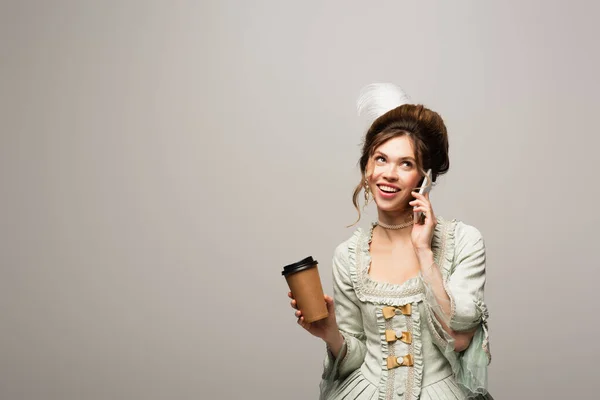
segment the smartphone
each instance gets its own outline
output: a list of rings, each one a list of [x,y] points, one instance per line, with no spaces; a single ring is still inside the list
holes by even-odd
[[[432,184],[430,184],[432,171],[430,168],[426,173],[426,175],[423,180],[421,187],[419,189],[418,193],[424,195],[428,193],[431,189],[432,188]],[[422,211],[421,213],[420,211],[415,213],[414,218],[415,223],[420,223],[420,222],[422,218]]]

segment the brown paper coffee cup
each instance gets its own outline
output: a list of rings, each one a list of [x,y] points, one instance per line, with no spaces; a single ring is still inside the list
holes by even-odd
[[[328,313],[318,269],[318,262],[311,257],[307,257],[299,262],[285,266],[282,275],[284,275],[294,298],[296,300],[298,309],[302,312],[305,322],[314,322],[328,317]]]

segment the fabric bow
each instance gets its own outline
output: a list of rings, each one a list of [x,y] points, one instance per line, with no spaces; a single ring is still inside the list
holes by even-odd
[[[387,359],[387,366],[388,370],[402,366],[413,366],[414,364],[414,360],[412,354],[407,354],[409,355],[401,356],[388,356]]]
[[[410,332],[402,331],[400,336],[397,335],[396,331],[387,329],[385,332],[386,341],[389,342],[395,342],[399,340],[407,344],[411,344],[412,342],[412,333]]]
[[[382,309],[382,311],[383,315],[386,320],[391,318],[395,316],[397,311],[401,312],[404,315],[411,315],[412,311],[411,303],[409,303],[402,306],[395,307],[391,306],[387,306]]]

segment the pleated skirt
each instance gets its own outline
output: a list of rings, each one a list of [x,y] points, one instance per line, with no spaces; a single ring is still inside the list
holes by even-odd
[[[370,382],[364,377],[360,368],[347,377],[332,393],[327,400],[378,400],[380,395],[379,387]],[[441,380],[423,387],[418,400],[465,400],[466,397],[456,382],[453,376],[451,375]],[[481,395],[471,399],[478,400],[493,400],[492,396],[488,394],[485,396]],[[399,395],[395,394],[392,398],[397,399]]]

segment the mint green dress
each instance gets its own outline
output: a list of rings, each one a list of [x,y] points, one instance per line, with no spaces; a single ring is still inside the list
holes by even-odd
[[[398,399],[417,400],[465,399],[469,398],[492,399],[487,390],[487,366],[491,360],[487,324],[488,313],[484,301],[485,269],[485,244],[478,229],[458,221],[439,218],[432,241],[434,258],[441,271],[446,291],[451,301],[451,314],[444,320],[435,298],[421,275],[407,281],[401,285],[372,281],[368,274],[370,263],[370,244],[375,223],[367,230],[358,228],[351,237],[336,248],[333,259],[333,280],[336,318],[345,343],[337,360],[327,348],[320,388],[320,400],[385,400]],[[455,352],[452,338],[441,328],[440,319],[456,331],[477,329],[469,347],[461,353]]]

